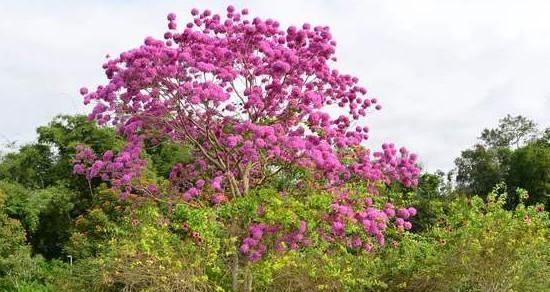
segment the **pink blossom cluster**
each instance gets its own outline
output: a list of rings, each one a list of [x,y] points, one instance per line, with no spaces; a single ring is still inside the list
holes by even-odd
[[[380,245],[384,245],[385,241],[384,232],[387,228],[389,223],[393,220],[398,229],[405,230],[409,230],[412,226],[411,222],[407,220],[416,215],[416,209],[413,207],[396,209],[392,203],[386,203],[382,209],[378,209],[374,207],[372,198],[358,199],[353,199],[345,194],[340,196],[338,200],[331,204],[329,213],[325,215],[324,220],[330,226],[328,231],[322,231],[321,233],[324,239],[331,242],[336,241],[344,242],[348,247],[358,249],[363,249],[370,252],[373,248],[371,237]],[[351,232],[347,229],[352,226],[361,226],[363,233]]]
[[[224,192],[223,182],[224,176],[218,171],[208,185],[205,180],[201,178],[208,175],[206,171],[208,170],[206,162],[204,160],[198,159],[193,163],[184,165],[180,163],[176,164],[172,169],[169,175],[169,180],[171,183],[171,187],[170,192],[174,194],[183,194],[182,199],[187,202],[200,197],[204,193],[210,194],[209,197],[211,204],[218,205],[228,200],[227,196]]]
[[[248,259],[253,262],[258,261],[264,254],[267,250],[267,246],[264,242],[267,235],[276,236],[281,230],[280,226],[260,223],[258,224],[251,224],[249,227],[249,232],[248,237],[244,238],[240,247],[240,252],[248,256]],[[300,221],[300,224],[297,230],[278,237],[274,242],[274,247],[275,251],[280,252],[290,249],[296,249],[303,245],[309,245],[310,243],[309,239],[305,238],[305,233],[307,230],[307,225],[305,221]]]
[[[355,162],[350,165],[353,173],[369,181],[382,181],[389,185],[393,181],[399,181],[407,187],[415,186],[418,182],[418,177],[420,173],[420,169],[416,165],[417,155],[410,153],[405,147],[401,147],[398,152],[393,143],[392,143],[382,145],[382,151],[374,152],[372,156],[375,158],[374,163],[363,163],[360,161],[367,161],[372,160],[368,155],[370,154],[366,152],[359,162]]]
[[[307,229],[307,223],[303,219],[300,223],[298,228],[294,231],[286,234],[278,238],[275,242],[274,247],[275,251],[279,252],[283,252],[290,249],[296,249],[302,246],[308,246],[311,244],[311,240],[305,236]]]
[[[267,250],[267,246],[261,242],[262,238],[266,235],[275,233],[279,231],[279,227],[265,224],[253,224],[249,226],[249,236],[243,239],[242,243],[240,247],[240,252],[248,256],[249,260],[253,262],[259,260],[266,251]]]
[[[124,198],[128,196],[131,190],[130,183],[132,179],[137,178],[140,174],[142,169],[145,165],[145,161],[140,158],[140,154],[141,148],[139,144],[128,143],[125,148],[116,155],[111,151],[106,151],[99,159],[96,154],[89,148],[82,145],[77,145],[74,160],[73,170],[75,174],[85,175],[88,180],[98,177],[105,181],[109,181],[115,187],[122,187],[124,189],[120,196]]]

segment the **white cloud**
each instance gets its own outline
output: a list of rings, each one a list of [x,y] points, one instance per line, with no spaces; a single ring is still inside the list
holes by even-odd
[[[374,146],[390,140],[418,152],[427,169],[449,169],[459,152],[472,144],[482,128],[495,125],[498,119],[508,113],[526,115],[546,126],[550,125],[550,20],[547,16],[550,6],[549,1],[443,1],[439,0],[395,1],[317,1],[281,0],[277,1],[235,1],[238,7],[247,6],[255,16],[278,18],[283,24],[300,24],[304,22],[330,25],[338,42],[339,69],[360,77],[372,96],[379,97],[385,107],[383,111],[369,116],[368,121],[372,129],[370,145]],[[174,10],[182,20],[193,5],[187,1],[4,1],[0,2],[0,37],[2,41],[0,48],[0,135],[23,142],[33,140],[35,127],[45,123],[58,113],[86,112],[76,91],[83,85],[94,86],[104,81],[100,66],[106,53],[115,54],[140,44],[146,35],[160,36],[165,29],[165,15]],[[221,1],[201,1],[193,3],[198,7],[222,11],[227,4]]]

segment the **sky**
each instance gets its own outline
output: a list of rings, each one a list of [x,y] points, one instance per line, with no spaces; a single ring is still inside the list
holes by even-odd
[[[528,116],[544,128],[550,126],[550,1],[510,0],[400,0],[312,1],[290,0],[264,1],[191,1],[187,0],[141,1],[106,0],[100,1],[51,0],[47,1],[16,0],[0,0],[0,144],[8,142],[27,143],[36,138],[35,128],[46,123],[58,114],[86,113],[91,109],[83,105],[78,90],[83,86],[94,88],[106,80],[101,69],[106,54],[115,55],[140,45],[146,36],[161,37],[166,28],[166,13],[176,12],[181,26],[189,20],[191,8],[210,9],[220,14],[231,3],[238,8],[249,8],[252,16],[277,19],[285,26],[307,23],[330,26],[337,43],[338,70],[360,77],[360,83],[369,90],[369,96],[378,98],[384,107],[382,111],[369,115],[365,121],[371,129],[368,145],[374,148],[385,142],[391,142],[417,153],[425,169],[432,171],[437,169],[450,170],[460,151],[472,146],[483,128],[496,126],[499,119],[507,114]]]

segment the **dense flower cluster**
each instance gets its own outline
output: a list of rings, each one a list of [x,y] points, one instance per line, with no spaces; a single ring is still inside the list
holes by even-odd
[[[412,225],[408,219],[416,215],[416,209],[412,207],[396,209],[394,205],[390,203],[386,203],[383,209],[378,209],[373,206],[373,199],[369,197],[360,199],[352,198],[346,193],[339,195],[337,200],[330,205],[330,211],[325,215],[324,220],[330,227],[328,231],[321,231],[322,237],[328,241],[339,241],[344,243],[351,248],[362,248],[367,251],[371,251],[374,247],[370,238],[374,238],[379,245],[385,245],[384,231],[392,220],[394,220],[395,225],[402,230],[407,230],[411,229]],[[351,231],[354,228],[346,228],[358,225],[363,232]]]
[[[142,169],[145,165],[145,161],[140,158],[140,154],[141,148],[139,144],[128,143],[124,149],[116,155],[111,151],[107,151],[99,158],[91,149],[77,144],[73,170],[75,174],[85,175],[88,180],[99,176],[103,181],[107,181],[111,182],[113,186],[125,188],[121,194],[121,198],[126,198],[131,190],[129,184],[132,179],[138,177]],[[150,185],[150,189],[154,187]]]
[[[253,224],[249,226],[249,233],[248,237],[244,238],[240,247],[240,252],[248,256],[249,260],[254,262],[260,259],[267,250],[267,245],[262,241],[268,234],[276,237],[274,244],[274,251],[281,252],[291,249],[296,249],[303,245],[306,246],[310,244],[310,240],[305,237],[305,234],[307,230],[307,223],[304,221],[300,221],[299,227],[296,231],[288,233],[278,237],[281,230],[280,226],[264,224]]]
[[[85,104],[94,102],[95,106],[89,117],[101,124],[113,123],[129,143],[117,156],[107,151],[99,160],[89,149],[79,148],[74,171],[90,178],[99,177],[123,188],[138,176],[144,162],[138,157],[142,146],[148,140],[155,143],[166,141],[192,146],[195,159],[192,163],[175,165],[169,177],[171,183],[168,196],[186,201],[207,200],[216,205],[247,194],[251,189],[264,183],[280,172],[295,167],[309,170],[326,188],[335,188],[353,180],[361,180],[370,184],[370,193],[376,193],[375,184],[399,182],[410,188],[417,183],[419,172],[414,155],[404,148],[397,150],[393,144],[384,144],[381,151],[372,152],[360,144],[368,138],[369,129],[360,119],[374,109],[382,109],[377,99],[366,97],[367,90],[358,84],[358,78],[331,68],[330,64],[335,61],[335,42],[328,27],[306,24],[284,28],[275,20],[248,17],[248,9],[238,11],[230,5],[225,15],[214,14],[209,10],[191,10],[192,21],[180,27],[174,12],[167,15],[168,29],[163,40],[147,37],[142,45],[107,61],[103,66],[109,82],[89,92],[87,88],[81,89]],[[377,210],[371,207],[356,212],[336,202],[331,208],[332,231],[330,237],[342,236],[348,220],[362,223],[365,231],[383,242],[383,231],[393,209]],[[250,236],[240,249],[253,259],[261,255],[263,247],[254,236],[270,232],[268,227],[253,225]],[[301,242],[306,222],[298,232],[279,239],[291,248]],[[410,223],[399,220],[396,224],[410,229]],[[398,219],[407,220],[404,210]]]

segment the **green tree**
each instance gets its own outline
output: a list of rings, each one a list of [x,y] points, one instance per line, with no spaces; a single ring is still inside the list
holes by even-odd
[[[39,144],[29,144],[20,148],[18,152],[13,152],[5,154],[1,159],[0,168],[0,179],[8,180],[19,183],[25,186],[33,188],[42,188],[52,184],[51,170],[53,163],[53,154],[51,150],[48,146]]]
[[[518,187],[524,188],[534,195],[528,203],[546,201],[546,186],[548,182],[546,171],[548,167],[546,160],[546,151],[550,136],[550,127],[541,133],[534,121],[520,115],[516,116],[509,115],[499,120],[498,128],[483,130],[479,138],[482,143],[462,152],[460,157],[455,160],[457,174],[456,179],[458,190],[466,194],[486,196],[497,183],[506,182],[509,186],[511,191]],[[508,206],[512,207],[518,202],[511,198]]]
[[[88,121],[87,117],[82,115],[77,115],[73,116],[67,115],[61,115],[54,118],[48,125],[37,128],[38,139],[36,144],[47,146],[54,155],[52,157],[52,167],[48,170],[50,171],[51,181],[55,184],[62,182],[71,185],[72,188],[87,192],[88,188],[82,179],[72,175],[73,164],[72,160],[75,153],[75,146],[79,144],[84,144],[101,153],[109,149],[117,149],[122,143],[112,127],[99,127],[95,123]]]
[[[450,202],[440,224],[418,238],[418,242],[408,246],[406,252],[415,254],[420,242],[431,242],[432,251],[425,257],[413,262],[414,268],[408,273],[400,274],[392,280],[400,279],[407,284],[405,291],[548,291],[550,284],[548,276],[550,272],[550,254],[548,248],[548,212],[542,212],[539,206],[525,206],[522,201],[512,211],[503,208],[507,200],[507,195],[497,188],[484,200],[478,197],[457,199]],[[524,191],[518,190],[517,195],[525,198]],[[410,256],[406,256],[398,261],[407,260]],[[390,270],[395,269],[389,265]],[[398,270],[404,271],[398,266]]]
[[[19,183],[26,187],[36,189],[59,185],[68,185],[72,188],[84,192],[88,191],[87,183],[81,178],[72,175],[72,161],[76,144],[84,144],[99,152],[118,147],[120,141],[114,130],[108,127],[98,127],[94,122],[89,122],[85,116],[81,115],[72,116],[66,115],[56,116],[47,126],[42,126],[37,129],[38,138],[36,143],[25,145],[15,152],[9,153],[3,156],[0,161],[0,180],[7,180]]]
[[[541,139],[543,141],[547,141],[545,142],[550,143],[550,127],[548,128],[546,128],[543,133]]]
[[[84,116],[56,116],[47,126],[37,128],[38,142],[25,145],[15,152],[8,153],[0,159],[0,187],[7,195],[7,202],[6,211],[8,215],[21,221],[28,235],[27,242],[31,243],[35,253],[39,253],[48,258],[54,258],[63,256],[63,246],[69,239],[72,227],[72,220],[87,211],[93,200],[91,191],[102,182],[98,179],[94,180],[89,184],[85,179],[73,175],[72,159],[75,152],[75,144],[85,144],[100,152],[117,147],[120,141],[114,130],[108,127],[102,128],[91,122]]]
[[[37,272],[39,265],[42,260],[40,257],[34,258],[31,255],[31,249],[27,244],[25,231],[19,220],[10,217],[5,212],[7,195],[0,189],[0,291],[34,291],[38,290],[39,287],[31,283],[38,281]]]
[[[535,122],[520,115],[516,116],[512,116],[508,114],[507,116],[499,120],[499,124],[497,128],[493,129],[484,129],[479,137],[486,146],[491,148],[498,147],[508,147],[515,146],[516,149],[521,145],[526,143],[536,138],[538,134],[537,126]]]
[[[50,187],[42,189],[28,189],[21,185],[5,181],[0,181],[0,191],[7,194],[5,210],[6,214],[15,219],[21,221],[27,235],[26,241],[31,244],[34,253],[38,253],[47,258],[54,258],[63,256],[63,246],[69,239],[72,229],[72,220],[71,213],[75,207],[75,193],[64,187]]]
[[[526,203],[532,204],[540,202],[550,208],[550,143],[541,140],[527,145],[518,149],[512,153],[510,161],[510,166],[506,181],[508,185],[511,189],[522,188],[527,190],[529,194],[529,198]]]
[[[482,145],[478,144],[473,147],[475,148],[462,151],[461,156],[455,160],[457,172],[456,179],[458,190],[466,194],[485,196],[491,191],[496,184],[505,181],[508,170],[511,151],[509,148],[487,148]]]

